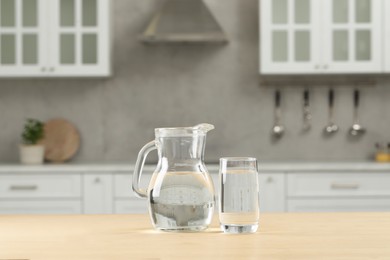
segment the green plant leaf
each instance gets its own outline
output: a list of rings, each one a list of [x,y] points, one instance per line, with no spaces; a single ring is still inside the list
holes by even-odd
[[[41,140],[44,136],[44,124],[40,121],[36,119],[27,119],[26,124],[25,122],[24,128],[22,134],[22,139],[24,144],[28,144],[32,145],[37,144],[37,142]]]

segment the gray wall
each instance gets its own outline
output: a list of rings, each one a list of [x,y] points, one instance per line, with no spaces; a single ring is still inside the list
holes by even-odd
[[[273,88],[260,86],[258,71],[258,0],[210,0],[206,1],[225,30],[230,40],[229,45],[143,45],[137,41],[137,36],[144,28],[161,1],[155,0],[114,0],[113,5],[113,77],[106,79],[42,79],[26,80],[0,79],[0,112],[2,123],[0,134],[0,160],[9,163],[18,161],[18,149],[19,137],[25,118],[33,117],[45,120],[55,117],[64,117],[75,123],[82,135],[82,144],[79,152],[73,161],[82,162],[133,162],[141,146],[152,139],[154,127],[189,126],[202,122],[213,123],[217,128],[209,134],[206,150],[206,160],[215,161],[222,156],[255,156],[264,161],[285,161],[368,160],[373,153],[373,146],[376,141],[390,141],[389,131],[390,103],[386,101],[390,96],[390,88],[384,79],[377,87],[364,89],[361,105],[361,122],[369,128],[367,134],[359,140],[349,140],[346,130],[352,122],[352,89],[347,86],[337,88],[336,111],[336,121],[342,129],[334,137],[326,139],[320,134],[327,120],[326,87],[314,87],[312,93],[313,128],[309,133],[301,133],[302,114],[301,87],[283,89],[283,119],[288,131],[283,139],[275,143],[270,139],[270,130],[273,123]]]

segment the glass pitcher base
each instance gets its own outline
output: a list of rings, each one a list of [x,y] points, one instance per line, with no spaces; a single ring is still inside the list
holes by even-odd
[[[205,230],[209,227],[205,226],[192,226],[190,227],[177,227],[173,228],[171,227],[167,228],[163,227],[154,227],[158,230],[168,232],[197,232]]]
[[[221,224],[221,230],[225,233],[237,234],[248,233],[254,233],[256,232],[258,228],[258,224],[248,225],[237,225],[225,224]]]

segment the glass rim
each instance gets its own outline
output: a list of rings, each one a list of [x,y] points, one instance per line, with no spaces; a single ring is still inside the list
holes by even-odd
[[[244,161],[251,162],[257,161],[257,158],[253,157],[221,157],[220,160],[220,162],[228,162],[228,161],[230,162],[235,161],[240,162]]]

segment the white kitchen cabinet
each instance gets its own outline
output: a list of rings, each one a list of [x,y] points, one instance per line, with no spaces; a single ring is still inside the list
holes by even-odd
[[[110,76],[110,70],[109,0],[0,0],[0,77],[91,77]]]
[[[300,212],[304,211],[319,212],[331,211],[335,212],[344,211],[390,211],[390,175],[386,173],[360,172],[347,172],[338,171],[334,172],[320,172],[292,173],[287,175],[287,210]]]
[[[259,190],[260,212],[285,212],[285,173],[259,173]]]
[[[83,209],[84,213],[89,214],[108,214],[112,213],[113,209],[113,199],[112,201],[113,193],[113,178],[112,174],[108,173],[104,174],[100,173],[86,173],[83,177]]]
[[[389,49],[390,43],[390,16],[388,15],[390,12],[390,1],[386,0],[384,0],[384,6],[382,12],[384,19],[385,26],[384,27],[384,35],[382,43],[384,48],[384,68],[386,73],[390,73],[390,47]]]
[[[384,25],[382,19],[385,15],[382,10],[385,2],[381,0],[260,0],[260,74],[328,74],[345,73],[349,74],[358,73],[379,73],[384,72],[382,43],[384,39],[382,29]]]
[[[320,0],[261,0],[259,5],[260,7],[260,51],[260,61],[261,59],[260,72],[263,74],[279,74],[314,73],[318,73],[319,69],[317,67],[320,62],[320,55],[319,48],[321,35],[319,30],[320,26]]]
[[[45,0],[0,0],[0,76],[20,76],[18,75],[30,76],[41,75],[41,69],[48,64],[46,62],[48,54],[48,42],[45,24],[46,18],[43,14],[47,13],[45,6]]]
[[[323,56],[322,63],[328,73],[378,73],[383,71],[383,52],[382,47],[383,33],[382,29],[383,23],[383,19],[382,10],[384,2],[388,2],[388,0],[324,0],[323,3],[323,9],[324,15],[322,28]]]
[[[108,76],[110,73],[110,60],[109,9],[109,0],[49,0],[51,4],[49,5],[51,18],[52,22],[49,27],[49,40],[51,44],[51,58],[49,64],[49,73],[53,72],[58,76]]]
[[[56,165],[26,166],[16,165],[10,166],[2,165],[0,169],[0,214],[67,214],[78,213],[93,214],[110,213],[123,214],[148,212],[148,200],[136,197],[132,190],[132,165]],[[260,167],[259,178],[260,212],[309,211],[390,211],[390,165],[370,163],[352,164],[331,163],[315,164],[264,164]],[[139,185],[146,190],[155,167],[146,165]],[[219,183],[218,178],[218,167],[208,167],[215,185],[216,197],[216,217],[217,215]]]

